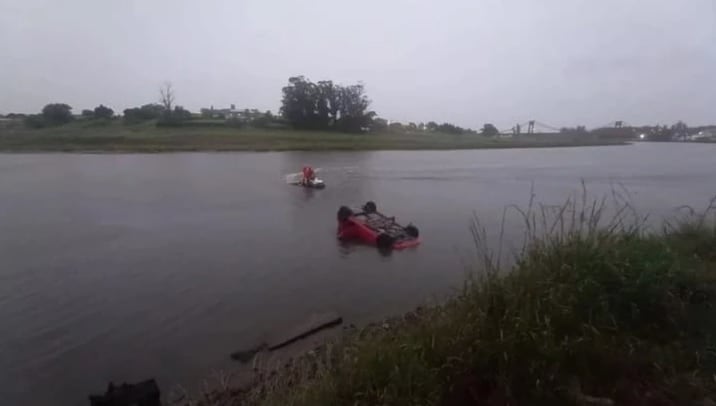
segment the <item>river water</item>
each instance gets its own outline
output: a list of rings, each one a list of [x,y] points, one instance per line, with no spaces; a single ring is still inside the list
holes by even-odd
[[[134,381],[156,376],[163,389],[180,383],[191,387],[216,368],[231,368],[228,353],[253,344],[312,313],[335,311],[348,323],[360,324],[442,298],[459,287],[474,251],[468,226],[474,212],[494,234],[505,205],[528,203],[531,188],[544,203],[560,203],[584,182],[593,195],[607,193],[616,185],[629,191],[634,207],[657,216],[670,215],[681,204],[703,207],[716,192],[716,144],[642,144],[618,147],[406,152],[330,152],[139,154],[0,154],[0,400],[7,405],[85,405],[87,393],[101,391],[108,381]],[[335,213],[341,204],[361,204],[374,199],[379,209],[405,223],[413,222],[420,228],[423,245],[385,257],[370,247],[339,244],[335,238]],[[317,191],[286,185],[282,176],[307,164],[319,167],[328,189]]]

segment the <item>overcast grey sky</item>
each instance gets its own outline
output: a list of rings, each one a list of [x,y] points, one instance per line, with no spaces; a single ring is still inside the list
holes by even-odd
[[[405,121],[445,121],[476,128],[489,121],[503,127],[533,119],[557,126],[583,124],[594,126],[620,119],[632,123],[671,123],[681,118],[691,124],[716,122],[716,0],[371,0],[353,1],[329,0],[0,0],[0,113],[39,111],[46,102],[67,102],[77,111],[103,103],[117,110],[158,100],[158,86],[167,79],[175,84],[178,103],[192,110],[211,105],[278,110],[282,88],[289,76],[302,74],[313,80],[329,79],[346,84],[363,80],[375,111],[387,119]]]

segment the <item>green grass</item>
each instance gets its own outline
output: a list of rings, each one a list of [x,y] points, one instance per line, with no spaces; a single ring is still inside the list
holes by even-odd
[[[175,128],[157,128],[154,122],[126,125],[118,120],[108,122],[92,121],[79,121],[62,126],[40,129],[27,129],[20,125],[0,128],[0,151],[19,152],[57,151],[72,152],[160,152],[183,151],[272,151],[295,150],[389,150],[517,148],[605,145],[621,144],[619,142],[607,141],[587,136],[579,137],[558,135],[538,136],[524,136],[517,139],[496,139],[473,135],[464,135],[412,133],[350,134],[327,132],[245,128],[241,129],[211,125],[202,126],[201,120],[191,126]]]
[[[500,270],[498,252],[485,249],[484,233],[477,222],[473,228],[483,271],[467,282],[459,295],[439,306],[419,310],[389,321],[389,329],[374,325],[349,335],[341,341],[323,348],[318,356],[305,356],[277,374],[261,376],[250,390],[224,390],[209,394],[197,404],[303,405],[682,405],[703,404],[716,396],[716,225],[709,216],[691,216],[658,232],[649,229],[627,204],[612,209],[610,217],[604,200],[576,199],[556,209],[532,205],[519,213],[525,221],[527,239],[523,250],[507,273]]]

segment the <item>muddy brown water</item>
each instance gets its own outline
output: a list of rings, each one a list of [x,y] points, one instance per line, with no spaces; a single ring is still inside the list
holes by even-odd
[[[531,187],[541,202],[560,203],[584,181],[593,195],[608,193],[616,184],[629,190],[634,207],[653,216],[671,215],[678,205],[704,206],[716,192],[716,144],[642,144],[619,147],[403,152],[120,154],[0,154],[0,400],[7,405],[85,405],[90,392],[102,390],[108,381],[136,381],[155,376],[165,391],[179,383],[193,389],[214,370],[231,368],[230,352],[251,346],[315,313],[338,312],[346,323],[362,324],[441,298],[459,288],[473,251],[468,225],[474,212],[483,219],[493,236],[505,205],[528,203]],[[405,223],[413,222],[420,228],[423,245],[385,257],[371,247],[339,244],[335,238],[335,216],[339,205],[360,203],[374,199],[379,209]],[[283,176],[308,163],[320,168],[328,187],[324,190],[310,190],[284,184]],[[510,229],[506,235],[515,240],[521,231]]]

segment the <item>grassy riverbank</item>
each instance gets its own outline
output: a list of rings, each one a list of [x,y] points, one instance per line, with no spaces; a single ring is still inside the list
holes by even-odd
[[[482,276],[467,282],[461,294],[439,307],[428,308],[353,333],[313,355],[305,356],[279,372],[261,377],[250,390],[224,390],[208,395],[203,404],[222,404],[229,399],[241,404],[282,405],[563,405],[712,405],[716,395],[716,223],[707,216],[695,216],[659,231],[647,230],[627,206],[618,209],[612,220],[602,222],[605,211],[600,203],[589,203],[572,201],[548,214],[544,208],[523,212],[528,238],[521,256],[509,272],[501,272],[499,262],[491,252],[482,249],[484,242],[479,227],[475,228],[476,244],[481,248]]]
[[[19,125],[0,129],[0,151],[15,152],[164,152],[197,151],[265,151],[310,150],[430,150],[498,148],[521,148],[608,145],[621,143],[589,136],[543,135],[524,136],[513,139],[490,138],[472,134],[410,133],[351,134],[327,132],[297,131],[284,129],[277,130],[245,128],[240,129],[220,126],[159,128],[152,122],[132,125],[126,125],[116,120],[111,122],[77,122],[57,127],[38,129],[28,129]]]

